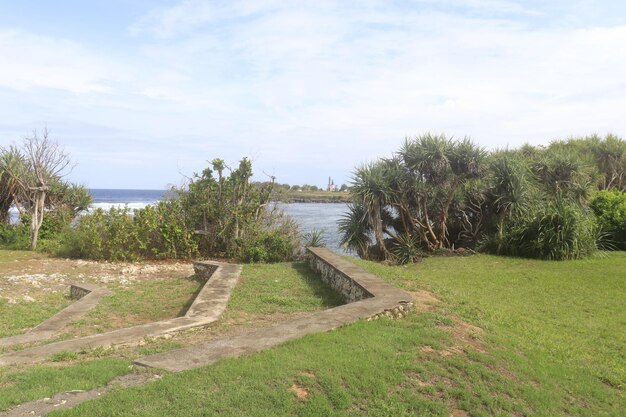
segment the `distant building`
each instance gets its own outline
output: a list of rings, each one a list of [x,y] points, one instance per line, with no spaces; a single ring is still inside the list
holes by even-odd
[[[335,184],[333,180],[329,176],[328,185],[326,191],[330,192],[334,192],[338,191],[338,187]]]

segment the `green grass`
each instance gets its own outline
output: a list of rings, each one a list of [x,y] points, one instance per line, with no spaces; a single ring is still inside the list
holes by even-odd
[[[305,263],[283,263],[281,264],[267,264],[245,265],[238,286],[233,290],[226,314],[257,314],[272,315],[319,310],[339,305],[344,303],[344,298],[322,282],[310,269]]]
[[[215,332],[226,332],[238,325],[266,325],[268,321],[284,319],[290,315],[328,308],[342,303],[344,299],[326,286],[302,263],[289,264],[261,265],[246,265],[238,285],[234,290],[223,319],[213,325]],[[54,355],[51,359],[55,366],[27,366],[0,368],[0,411],[23,402],[42,398],[64,390],[92,388],[104,384],[114,377],[130,372],[128,366],[132,358],[184,347],[185,337],[168,340],[148,340],[144,346],[128,349],[88,349],[82,352],[64,352]],[[101,331],[122,325],[125,318],[127,325],[139,321],[149,321],[183,314],[203,284],[193,277],[178,279],[156,279],[137,281],[129,288],[113,286],[114,293],[101,301],[100,305],[83,319],[78,321],[63,337],[68,337],[88,332]],[[27,326],[22,321],[28,316],[27,325],[35,325],[49,317],[61,307],[48,299],[36,305],[29,303],[11,305],[0,304],[0,331],[4,328],[20,329]],[[33,259],[22,252],[14,252],[18,259]],[[0,250],[0,256],[8,252]],[[6,256],[7,263],[12,258]]]
[[[48,293],[42,301],[36,303],[22,302],[15,304],[9,304],[6,299],[0,297],[0,337],[4,337],[24,333],[24,330],[34,327],[52,316],[70,304],[69,298],[66,294],[58,293]]]
[[[294,415],[448,416],[452,414],[476,416],[624,416],[626,377],[626,253],[609,253],[601,257],[578,261],[552,262],[488,256],[429,258],[418,264],[394,267],[356,260],[360,266],[409,291],[431,290],[441,301],[436,311],[410,314],[402,320],[362,321],[328,333],[311,335],[270,350],[178,374],[167,374],[159,381],[140,387],[118,390],[70,410],[54,412],[53,416],[161,416],[178,415],[189,416],[222,415],[271,416]],[[332,306],[341,301],[317,281],[302,264],[246,265],[223,321],[246,321],[255,323]],[[0,368],[0,410],[16,403],[45,396],[65,389],[101,385],[113,376],[127,372],[128,359],[110,357],[82,362],[61,362],[60,367]],[[155,341],[142,348],[149,353],[179,346],[177,341]],[[464,340],[456,333],[460,319],[484,330],[466,332]],[[90,369],[106,368],[111,363],[110,373],[95,381]],[[292,389],[307,395],[298,399]],[[37,371],[47,375],[40,381]],[[14,381],[23,377],[21,386]]]
[[[74,335],[81,334],[99,332],[181,316],[185,313],[204,284],[204,281],[199,280],[194,276],[184,278],[161,278],[138,281],[129,289],[118,285],[111,287],[113,294],[102,299],[96,308],[88,313],[85,317],[74,322],[69,332]]]
[[[626,310],[624,306],[626,253],[613,253],[601,258],[568,262],[542,262],[487,256],[460,258],[430,258],[420,264],[403,267],[391,267],[359,261],[365,268],[409,290],[430,289],[443,301],[439,311],[419,314],[413,313],[403,320],[360,322],[329,333],[313,335],[258,354],[220,362],[212,366],[165,377],[157,383],[116,392],[57,415],[69,416],[92,415],[198,416],[205,415],[390,415],[447,416],[462,409],[470,416],[515,415],[552,416],[621,416],[624,412],[624,367]],[[476,336],[481,348],[466,343],[457,354],[443,354],[459,344],[450,330],[457,317],[484,328],[484,332]],[[309,394],[301,400],[290,390],[293,385]]]
[[[118,359],[101,359],[82,363],[75,363],[70,366],[63,366],[39,365],[25,369],[19,368],[0,368],[0,410],[4,410],[25,401],[46,398],[63,391],[76,390],[87,390],[104,385],[115,377],[129,372],[130,361]]]

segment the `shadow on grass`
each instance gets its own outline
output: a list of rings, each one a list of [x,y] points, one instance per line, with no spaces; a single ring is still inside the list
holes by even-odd
[[[335,307],[346,303],[345,297],[325,283],[318,274],[314,272],[306,262],[297,262],[291,264],[291,269],[301,276],[304,281],[311,290],[315,296],[320,298],[323,306],[327,308]]]
[[[199,285],[197,289],[187,301],[186,301],[177,314],[176,317],[181,317],[185,315],[199,294],[202,290],[207,281],[207,279],[201,277],[196,274],[194,274],[184,278],[185,280],[198,283]]]

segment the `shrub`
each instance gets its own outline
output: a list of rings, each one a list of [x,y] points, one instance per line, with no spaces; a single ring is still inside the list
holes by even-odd
[[[608,191],[604,190],[597,193],[592,199],[590,206],[596,216],[598,224],[602,231],[608,235],[606,237],[612,247],[622,250],[626,250],[626,193],[616,191]]]
[[[17,225],[0,224],[0,245],[5,248],[12,249],[28,249],[30,244],[29,235],[29,227],[21,224]]]
[[[553,260],[580,259],[596,251],[599,234],[593,218],[578,205],[572,202],[564,200],[558,200],[543,206],[534,208],[526,215],[519,218],[507,225],[501,238],[494,237],[485,247],[499,254]]]
[[[413,263],[420,261],[424,254],[421,248],[420,240],[418,236],[404,233],[394,239],[392,250],[396,263],[401,264]]]
[[[61,251],[63,255],[100,260],[133,261],[144,259],[189,259],[197,253],[197,242],[192,230],[186,225],[180,202],[176,200],[168,200],[131,213],[128,208],[112,208],[106,212],[99,209],[80,218],[76,227],[66,231]]]
[[[254,239],[247,239],[240,242],[241,252],[239,260],[243,262],[256,262],[265,263],[284,262],[292,259],[296,249],[291,238],[285,235],[279,230],[261,231]]]

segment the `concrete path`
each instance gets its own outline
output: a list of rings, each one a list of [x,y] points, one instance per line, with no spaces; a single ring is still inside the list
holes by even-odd
[[[131,327],[85,337],[57,342],[0,355],[0,365],[6,365],[41,362],[58,353],[124,344],[141,341],[145,338],[156,337],[183,330],[206,325],[217,320],[225,309],[232,290],[238,281],[242,269],[241,265],[212,262],[200,262],[193,265],[200,276],[210,274],[205,285],[196,298],[185,316]]]
[[[407,293],[392,286],[376,276],[365,271],[324,248],[309,248],[312,268],[318,269],[318,263],[333,270],[333,278],[327,281],[338,288],[348,296],[355,293],[354,287],[358,286],[362,291],[358,291],[362,299],[348,304],[319,312],[300,318],[279,323],[266,328],[256,329],[237,336],[211,341],[188,347],[141,358],[135,361],[137,365],[177,372],[211,364],[223,358],[235,357],[269,348],[313,333],[331,330],[358,320],[370,318],[381,314],[401,316],[412,307],[412,297]]]
[[[50,339],[69,323],[83,317],[86,313],[95,308],[101,299],[111,293],[108,289],[88,284],[72,284],[70,291],[72,296],[79,299],[61,311],[24,334],[4,338],[0,339],[0,347],[7,347]]]

